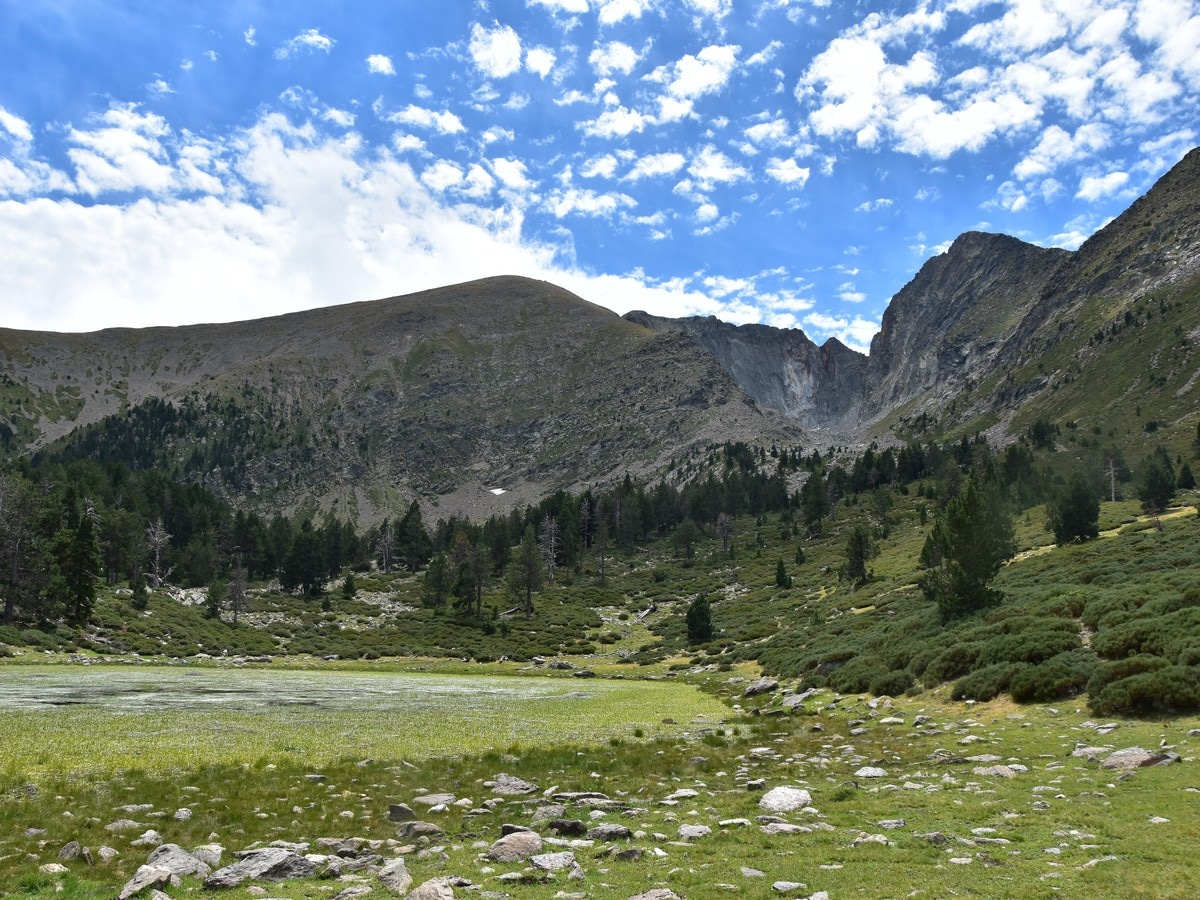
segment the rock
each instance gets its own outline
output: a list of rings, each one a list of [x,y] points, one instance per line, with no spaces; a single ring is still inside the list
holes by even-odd
[[[142,865],[136,872],[133,878],[128,881],[118,895],[118,900],[128,900],[149,889],[171,885],[172,872],[168,868],[148,865]]]
[[[211,889],[237,887],[244,882],[252,880],[279,881],[313,875],[317,869],[317,863],[304,857],[293,851],[282,848],[270,847],[250,852],[237,862],[215,872],[204,881],[204,888]]]
[[[82,849],[81,845],[76,841],[70,841],[61,848],[58,855],[59,861],[69,861],[77,859],[81,855]]]
[[[176,845],[167,843],[157,847],[149,854],[146,865],[167,868],[172,874],[178,876],[191,875],[202,879],[207,877],[212,871],[209,865]]]
[[[492,788],[492,793],[502,796],[515,796],[535,793],[539,790],[537,786],[514,776],[504,773],[499,773],[488,786]]]
[[[874,843],[889,847],[891,842],[883,834],[870,834],[862,832],[854,840],[851,845],[853,847],[858,847],[865,844]]]
[[[813,805],[810,793],[806,790],[799,788],[787,786],[780,786],[768,791],[759,801],[759,807],[768,812],[776,813],[792,811]]]
[[[1131,770],[1138,768],[1168,763],[1175,760],[1169,755],[1154,753],[1139,747],[1132,747],[1116,751],[1102,761],[1101,766],[1106,769]]]
[[[106,846],[102,846],[98,849],[97,853],[102,863],[108,863],[120,856],[119,852],[113,848]]]
[[[586,833],[588,839],[597,841],[608,842],[632,838],[632,831],[626,826],[614,823],[605,823],[589,829]]]
[[[558,803],[554,803],[538,807],[535,811],[531,819],[531,824],[537,825],[561,818],[565,816],[566,808],[564,804]]]
[[[883,820],[877,823],[881,828],[891,830],[906,827],[906,821],[902,818],[899,819]]]
[[[453,884],[457,882],[457,879],[443,877],[433,879],[424,883],[410,893],[407,900],[454,900]]]
[[[749,827],[751,824],[750,820],[745,818],[735,818],[731,819],[726,819],[718,822],[719,827],[723,828],[744,827]]]
[[[402,840],[410,840],[424,836],[433,838],[440,837],[444,832],[440,827],[432,823],[420,821],[400,823],[397,828],[397,835]]]
[[[416,821],[416,815],[412,808],[406,804],[403,803],[389,804],[389,810],[388,817],[390,821],[399,823],[404,822]]]
[[[807,889],[807,885],[803,883],[782,880],[774,882],[771,888],[778,893],[792,893],[798,891]]]
[[[187,808],[180,808],[173,814],[173,818],[177,821],[186,821],[191,819],[193,815],[192,809]]]
[[[488,850],[486,854],[487,858],[493,861],[503,863],[510,863],[524,860],[535,854],[541,853],[542,841],[539,835],[531,831],[519,831],[508,834],[496,841]]]
[[[678,896],[673,891],[663,888],[657,888],[650,891],[629,897],[629,900],[679,900]]]
[[[903,725],[905,721],[903,717],[899,716],[888,716],[890,717],[885,717],[879,720],[879,724],[884,725]]]
[[[802,706],[804,699],[803,695],[795,694],[786,694],[780,699],[781,706],[785,709],[792,710]]]
[[[39,866],[39,872],[49,875],[65,874],[70,871],[68,868],[60,863],[48,863]]]
[[[1110,752],[1110,748],[1104,748],[1078,744],[1071,753],[1071,758],[1084,758],[1092,760],[1097,759]]]
[[[770,835],[785,834],[804,834],[811,833],[812,829],[805,826],[782,822],[773,822],[761,826],[760,831],[764,834]]]
[[[563,837],[584,837],[587,833],[587,825],[583,821],[570,819],[553,819],[547,823],[547,829],[556,834]]]
[[[757,869],[745,866],[740,867],[741,876],[748,878],[754,878],[765,877],[765,872]]]
[[[219,868],[221,863],[221,859],[225,849],[222,845],[214,843],[197,846],[191,852],[192,856],[214,869]]]
[[[533,855],[529,859],[530,865],[540,870],[552,872],[570,868],[576,864],[574,853],[569,851]]]
[[[139,829],[143,827],[141,823],[128,819],[119,819],[105,826],[105,830],[112,832],[127,831]]]
[[[377,879],[384,888],[397,895],[403,895],[412,886],[413,880],[406,867],[405,859],[398,857],[386,863],[379,871]]]
[[[1015,771],[1008,766],[1002,765],[986,766],[976,767],[972,770],[973,774],[986,777],[998,777],[1006,779],[1011,779],[1015,777]]]
[[[131,841],[131,846],[138,847],[158,847],[162,842],[162,836],[155,830],[149,829],[137,838]]]
[[[457,799],[454,794],[446,793],[429,793],[414,797],[412,802],[423,806],[430,807],[446,805],[450,805]]]
[[[331,900],[350,900],[373,893],[373,889],[368,885],[362,884],[358,884],[346,888],[335,895]]]
[[[701,825],[681,825],[678,830],[679,839],[686,841],[690,841],[711,835],[712,831],[709,826]]]
[[[583,670],[576,671],[572,673],[572,677],[579,678],[595,678],[596,676],[595,672],[589,669],[581,669]]]
[[[769,678],[763,677],[751,683],[746,689],[743,696],[748,698],[775,691],[779,686],[778,681]]]
[[[855,777],[864,778],[883,778],[888,776],[888,772],[883,768],[872,766],[866,766],[859,769],[854,773]]]
[[[634,847],[630,847],[625,849],[621,850],[614,854],[614,858],[623,862],[635,862],[639,860],[644,856],[644,851],[640,848]]]

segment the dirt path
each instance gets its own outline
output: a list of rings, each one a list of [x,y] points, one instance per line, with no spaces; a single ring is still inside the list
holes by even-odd
[[[1057,548],[1056,543],[1037,547],[1018,553],[1005,563],[1008,565],[1047,553]],[[1152,522],[1154,517],[1150,515],[1144,515],[1136,518],[1133,522],[1125,523],[1114,528],[1099,532],[1099,539],[1115,537],[1134,524]],[[1172,509],[1158,516],[1160,522],[1198,514],[1198,508],[1190,505]]]

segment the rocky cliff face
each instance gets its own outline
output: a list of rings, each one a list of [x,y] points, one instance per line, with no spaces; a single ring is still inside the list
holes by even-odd
[[[762,407],[777,411],[806,428],[824,428],[841,425],[855,416],[864,391],[868,359],[832,338],[819,348],[799,329],[780,329],[759,325],[735,326],[712,317],[679,319],[666,319],[635,310],[625,316],[627,320],[658,332],[683,334],[710,353],[746,394]]]

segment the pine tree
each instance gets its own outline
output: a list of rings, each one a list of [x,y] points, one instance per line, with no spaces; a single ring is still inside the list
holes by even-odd
[[[1166,509],[1175,492],[1176,484],[1174,466],[1169,454],[1164,447],[1160,446],[1143,462],[1140,472],[1138,488],[1138,497],[1147,513],[1156,515]]]
[[[847,561],[845,568],[846,577],[851,581],[860,584],[865,583],[868,579],[867,563],[873,554],[873,549],[870,534],[862,525],[855,527],[848,538],[846,547]]]
[[[1082,474],[1074,473],[1066,489],[1058,493],[1048,504],[1048,527],[1053,531],[1057,545],[1080,542],[1097,537],[1099,532],[1098,523],[1100,507],[1099,499]]]
[[[781,557],[777,563],[775,578],[775,582],[777,587],[786,589],[792,587],[792,580],[787,571],[783,560]]]
[[[686,626],[689,645],[705,643],[711,640],[713,636],[713,629],[710,604],[706,593],[702,592],[689,604],[686,615]]]
[[[526,617],[532,617],[533,613],[532,594],[542,589],[544,581],[544,570],[532,525],[527,525],[521,542],[513,553],[506,571],[506,585],[511,595],[522,604]]]

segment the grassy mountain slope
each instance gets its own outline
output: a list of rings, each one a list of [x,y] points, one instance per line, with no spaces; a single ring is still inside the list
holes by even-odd
[[[665,466],[686,448],[733,434],[766,441],[788,431],[753,407],[709,355],[679,336],[655,334],[553,286],[521,278],[496,278],[393,299],[322,309],[253,322],[168,329],[113,330],[81,335],[0,332],[0,368],[6,370],[4,409],[17,445],[47,445],[51,452],[164,468],[269,508],[308,512],[331,508],[369,523],[419,497],[449,512],[482,516],[555,490]],[[499,502],[488,491],[501,487],[514,495]]]

